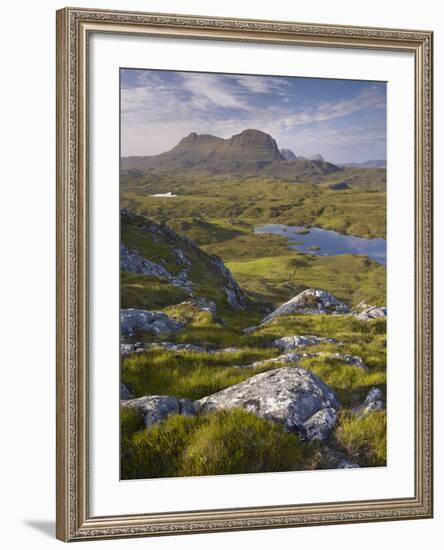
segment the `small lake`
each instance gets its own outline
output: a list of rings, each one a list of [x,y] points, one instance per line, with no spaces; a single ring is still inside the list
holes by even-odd
[[[383,265],[386,265],[386,239],[380,238],[365,238],[341,234],[335,231],[323,229],[315,227],[311,228],[306,228],[302,226],[291,226],[280,224],[267,224],[255,227],[254,232],[258,234],[270,233],[280,235],[287,238],[289,248],[295,250],[320,256],[325,256],[345,254],[351,254],[366,255],[371,259]]]

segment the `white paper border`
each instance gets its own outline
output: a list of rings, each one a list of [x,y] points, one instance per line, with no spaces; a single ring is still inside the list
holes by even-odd
[[[414,62],[412,54],[341,49],[105,35],[98,34],[91,37],[89,54],[90,218],[90,328],[89,409],[90,430],[89,451],[90,513],[95,516],[278,505],[322,502],[409,497],[414,493]],[[119,377],[119,302],[119,67],[127,67],[336,78],[388,81],[388,381],[388,466],[383,468],[283,473],[271,473],[119,482],[119,403],[118,399]]]

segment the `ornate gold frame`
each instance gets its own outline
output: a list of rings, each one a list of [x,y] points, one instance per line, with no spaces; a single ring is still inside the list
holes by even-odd
[[[57,13],[57,537],[64,541],[104,538],[271,528],[312,525],[424,518],[432,517],[433,502],[432,485],[432,40],[433,32],[254,20],[64,8]],[[415,497],[382,500],[170,513],[145,514],[132,516],[91,517],[88,510],[87,329],[87,254],[88,242],[87,219],[87,137],[86,72],[88,35],[93,32],[167,36],[200,39],[342,47],[412,52],[415,58],[416,178],[415,201],[416,273],[415,436]]]

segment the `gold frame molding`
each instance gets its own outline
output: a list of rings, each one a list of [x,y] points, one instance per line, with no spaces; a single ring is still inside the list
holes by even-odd
[[[423,31],[342,26],[273,21],[254,20],[70,8],[57,10],[57,406],[57,439],[56,526],[57,538],[66,541],[106,538],[210,532],[409,519],[429,518],[433,515],[432,414],[432,98],[432,31]],[[88,239],[87,216],[87,46],[89,34],[94,32],[216,40],[337,47],[412,52],[415,60],[415,329],[415,496],[410,498],[298,505],[98,517],[89,516],[88,504],[87,325],[87,257]]]

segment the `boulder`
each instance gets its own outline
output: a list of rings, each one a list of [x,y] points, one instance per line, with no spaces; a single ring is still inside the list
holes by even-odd
[[[368,370],[368,366],[364,363],[361,357],[348,354],[332,353],[334,354],[321,354],[319,355],[326,355],[334,359],[337,359],[346,363],[350,365],[355,366],[364,370]]]
[[[291,336],[286,336],[273,341],[272,345],[276,347],[285,352],[304,347],[315,346],[315,345],[332,343],[330,344],[340,344],[337,340],[333,338],[323,337],[311,335],[295,335]]]
[[[175,396],[145,396],[139,398],[127,400],[122,402],[122,406],[130,408],[134,408],[140,410],[144,418],[144,423],[147,428],[160,421],[174,414],[179,414],[179,403]]]
[[[350,311],[347,305],[340,301],[334,296],[328,292],[320,289],[315,289],[311,288],[304,291],[299,294],[279,307],[269,315],[263,319],[262,324],[266,323],[278,317],[296,313],[309,314],[346,314]]]
[[[381,411],[385,409],[385,405],[382,392],[379,388],[373,387],[368,393],[363,403],[359,406],[354,408],[353,411],[356,414],[360,416],[364,416],[372,412],[377,411]]]
[[[327,439],[331,431],[334,427],[337,421],[337,412],[333,407],[329,407],[320,410],[311,416],[303,425],[303,431],[304,435],[307,439],[312,441],[314,440],[323,441]]]
[[[264,419],[270,420],[283,424],[286,429],[308,439],[313,438],[326,437],[336,422],[336,416],[333,410],[339,409],[339,403],[333,391],[318,377],[312,373],[297,366],[289,366],[268,371],[254,376],[244,381],[195,402],[196,410],[206,413],[212,410],[236,408],[242,408]],[[332,409],[326,411],[312,418],[317,413],[326,409]]]
[[[370,307],[365,308],[360,311],[354,312],[355,317],[360,320],[367,320],[382,319],[387,317],[387,307],[372,306],[368,306]]]
[[[120,399],[123,400],[127,400],[132,398],[133,396],[133,395],[129,389],[123,384],[120,384]]]
[[[347,459],[344,459],[340,461],[337,466],[337,469],[350,469],[359,468],[361,467],[357,464],[352,462]]]
[[[179,412],[181,415],[188,416],[195,416],[196,414],[196,410],[193,401],[187,398],[182,398],[178,400],[179,408]]]
[[[172,333],[176,332],[182,328],[182,324],[174,320],[164,313],[139,309],[121,309],[120,314],[121,337],[131,337],[136,332],[150,333],[155,335]]]

